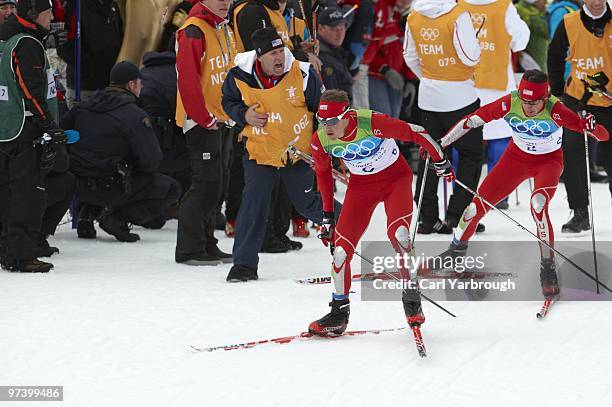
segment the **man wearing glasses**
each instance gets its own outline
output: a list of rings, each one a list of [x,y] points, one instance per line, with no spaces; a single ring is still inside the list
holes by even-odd
[[[528,178],[534,178],[534,189],[530,197],[531,213],[537,227],[538,235],[552,247],[554,240],[553,228],[549,218],[548,209],[563,170],[563,154],[561,150],[563,127],[581,134],[586,131],[598,141],[605,141],[609,139],[608,131],[602,125],[596,124],[594,116],[588,113],[584,119],[569,109],[554,96],[550,94],[547,75],[537,70],[531,70],[524,73],[518,89],[505,96],[478,109],[473,113],[466,116],[441,139],[442,148],[447,147],[458,140],[471,129],[497,119],[504,119],[513,130],[512,140],[498,163],[486,177],[478,189],[479,196],[495,205]],[[463,257],[467,251],[468,241],[472,236],[479,221],[490,208],[483,202],[475,197],[462,215],[449,249],[440,256]],[[543,295],[547,298],[555,298],[559,292],[553,251],[541,244],[541,269],[540,276]]]
[[[395,251],[401,255],[412,252],[409,230],[412,213],[412,171],[399,151],[395,140],[416,142],[432,156],[436,173],[448,179],[454,179],[451,163],[443,157],[441,149],[424,128],[369,110],[350,110],[348,94],[340,90],[328,90],[323,93],[316,116],[321,126],[313,137],[311,146],[318,187],[322,197],[324,214],[320,238],[326,246],[330,245],[333,257],[332,266],[332,276],[334,283],[330,313],[310,324],[309,331],[313,334],[323,336],[334,336],[342,334],[347,327],[349,315],[349,292],[352,278],[350,263],[356,247],[367,227],[378,203],[384,202],[387,219],[387,234]],[[333,214],[333,186],[331,157],[336,157],[343,160],[351,174],[340,217],[336,227]],[[412,326],[420,326],[424,321],[419,292],[415,289],[403,290],[402,300],[408,323]],[[405,270],[400,270],[404,279],[410,279]]]

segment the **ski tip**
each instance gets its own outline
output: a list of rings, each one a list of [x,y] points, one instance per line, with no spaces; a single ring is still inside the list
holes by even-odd
[[[541,319],[545,316],[541,313],[539,311],[536,315],[537,320],[538,319]]]

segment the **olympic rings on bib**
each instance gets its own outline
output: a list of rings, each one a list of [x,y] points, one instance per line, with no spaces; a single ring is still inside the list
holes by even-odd
[[[438,38],[439,34],[439,29],[435,28],[421,28],[420,33],[421,37],[425,40],[428,41],[432,41]]]
[[[508,123],[516,133],[527,133],[537,137],[541,136],[545,134],[548,135],[553,129],[551,125],[547,121],[527,120],[523,121],[519,118],[513,115],[508,121]]]
[[[331,151],[331,155],[338,158],[349,161],[357,159],[367,158],[373,154],[378,150],[380,143],[377,144],[374,140],[368,139],[364,139],[357,143],[352,142],[342,146],[338,145],[333,147]]]

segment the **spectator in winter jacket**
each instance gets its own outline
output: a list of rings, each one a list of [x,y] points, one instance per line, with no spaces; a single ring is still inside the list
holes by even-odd
[[[15,0],[0,0],[0,24],[2,24],[6,18],[7,17],[12,14],[16,14],[16,9],[17,1]]]
[[[388,115],[394,118],[398,118],[401,110],[404,86],[407,79],[415,77],[405,65],[402,54],[402,34],[397,23],[395,12],[395,0],[382,0],[377,2],[375,6],[377,11],[372,38],[366,51],[363,62],[369,66],[369,101],[371,109]]]
[[[166,209],[177,202],[181,192],[178,184],[171,178],[157,172],[162,156],[150,118],[137,104],[142,86],[140,70],[130,62],[120,62],[111,71],[109,88],[93,93],[87,100],[72,108],[62,120],[62,127],[79,130],[81,136],[79,141],[71,146],[71,170],[79,179],[78,200],[80,204],[87,204],[104,209],[96,217],[102,229],[120,241],[131,242],[139,240],[139,236],[129,232],[128,222],[150,228],[161,228],[165,223]],[[95,238],[95,230],[91,224],[93,231],[88,237]],[[79,229],[81,224],[86,219],[79,219]]]
[[[185,137],[180,127],[176,126],[175,119],[177,93],[176,54],[170,50],[163,52],[149,52],[144,55],[143,62],[144,66],[141,71],[143,87],[140,96],[140,106],[149,114],[163,154],[162,160],[159,166],[158,171],[175,179],[180,185],[183,193],[189,189],[191,182],[191,169],[189,163],[189,157],[185,141]]]
[[[0,220],[2,224],[0,260],[3,268],[16,272],[47,272],[54,266],[50,263],[39,261],[40,230],[45,198],[44,178],[54,164],[57,147],[67,139],[57,123],[57,104],[55,87],[50,78],[52,72],[43,44],[44,38],[48,34],[53,16],[50,3],[46,0],[34,0],[18,3],[17,15],[9,15],[0,27],[0,110]],[[42,140],[44,133],[51,139]]]
[[[557,28],[562,21],[565,15],[579,9],[582,2],[581,0],[556,0],[548,5],[547,12],[547,20],[549,31],[549,37],[551,41]],[[568,60],[565,64],[566,70],[565,68],[564,79],[568,77],[570,69],[570,64]]]
[[[103,89],[109,85],[110,72],[117,60],[123,40],[123,25],[118,6],[115,0],[90,0],[81,2],[81,70],[80,75],[81,100],[86,100],[94,91]],[[74,1],[67,3],[66,12],[66,28],[68,32],[68,42],[58,48],[58,54],[68,64],[67,71],[67,100],[69,107],[72,107],[76,93],[75,41],[76,37],[76,18],[74,14]]]
[[[319,56],[322,62],[321,76],[324,84],[327,89],[340,89],[345,91],[352,100],[352,91],[353,81],[352,76],[349,70],[348,52],[342,46],[346,33],[346,24],[341,9],[329,7],[319,13],[317,18],[318,28],[317,34],[320,41],[320,51]]]
[[[546,0],[521,0],[516,4],[516,8],[520,16],[530,29],[530,37],[529,42],[524,52],[533,58],[538,65],[541,71],[546,72],[547,51],[549,42],[549,37],[548,26],[546,18]]]

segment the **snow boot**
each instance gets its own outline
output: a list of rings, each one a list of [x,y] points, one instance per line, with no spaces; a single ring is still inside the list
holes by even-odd
[[[309,326],[309,332],[314,335],[321,336],[340,336],[346,329],[349,321],[350,309],[350,302],[348,298],[341,300],[333,300],[329,304],[331,307],[331,312],[320,319],[311,323]]]
[[[245,266],[235,264],[231,269],[226,279],[227,282],[245,282],[251,280],[258,280],[257,269]]]
[[[216,266],[222,263],[222,259],[215,254],[210,253],[204,252],[193,253],[188,255],[181,255],[175,254],[175,262],[188,265],[195,266]]]
[[[95,214],[94,215],[95,208],[87,204],[82,204],[82,205],[78,213],[77,230],[77,234],[79,238],[84,239],[95,239],[97,234],[94,226],[94,222]]]
[[[18,261],[13,263],[5,264],[4,268],[11,272],[24,273],[46,273],[53,269],[53,264],[41,261],[37,259],[25,261]]]
[[[121,220],[115,216],[111,212],[105,211],[98,218],[99,225],[107,234],[114,236],[118,240],[122,242],[137,242],[141,237],[137,234],[130,232],[130,228],[126,222]]]
[[[417,232],[420,234],[430,234],[434,233],[445,234],[452,234],[452,227],[449,228],[448,223],[438,220],[433,224],[429,224],[424,222],[420,222],[418,228]]]
[[[46,236],[41,234],[34,254],[38,257],[51,257],[52,255],[60,252],[58,248],[50,245],[48,241]]]
[[[301,250],[303,246],[304,245],[300,242],[293,240],[289,239],[286,235],[281,235],[277,237],[283,242],[289,245],[290,246],[290,250],[297,251]]]
[[[288,242],[281,240],[278,236],[273,236],[265,240],[263,245],[260,251],[262,253],[285,253],[293,249]]]
[[[553,259],[541,259],[540,277],[542,289],[542,293],[545,298],[554,298],[558,296],[560,292],[556,270],[555,263]]]
[[[579,208],[574,210],[574,214],[572,218],[568,222],[562,226],[562,233],[579,233],[590,230],[590,226],[588,208]]]
[[[216,244],[213,246],[207,247],[206,252],[211,256],[219,258],[222,263],[233,263],[233,259],[232,254],[221,251]]]

